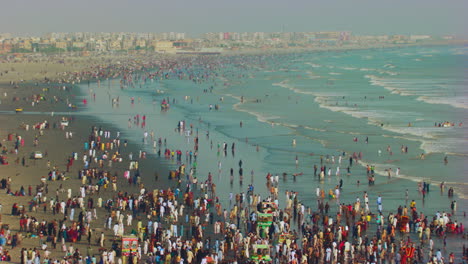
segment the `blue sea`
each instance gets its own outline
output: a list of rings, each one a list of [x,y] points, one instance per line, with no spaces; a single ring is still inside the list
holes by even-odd
[[[157,157],[152,143],[142,144],[143,133],[154,131],[156,138],[167,138],[167,148],[180,150],[184,153],[194,147],[194,138],[198,133],[200,144],[196,174],[200,182],[206,180],[208,173],[212,173],[220,200],[227,204],[230,193],[246,192],[250,183],[265,198],[268,194],[265,182],[267,173],[280,175],[279,191],[283,196],[285,191],[298,191],[301,202],[316,209],[316,187],[323,189],[327,193],[343,180],[343,188],[339,203],[350,203],[367,191],[371,201],[371,210],[376,211],[375,199],[382,194],[384,212],[393,211],[400,205],[405,205],[405,189],[409,190],[409,200],[415,200],[421,212],[431,216],[437,211],[450,211],[451,200],[447,196],[448,187],[454,187],[458,206],[456,217],[465,222],[462,212],[467,210],[468,186],[467,180],[468,162],[468,48],[460,46],[441,46],[301,53],[255,56],[224,60],[214,75],[199,83],[187,79],[178,80],[174,72],[166,72],[171,78],[157,78],[143,82],[138,74],[134,75],[135,85],[121,88],[120,79],[101,80],[100,84],[81,85],[89,104],[80,106],[85,113],[97,116],[121,129],[122,135],[139,145],[167,168],[174,169],[178,166],[175,161]],[[321,157],[325,166],[331,169],[331,175],[321,179],[313,175],[313,165],[321,166]],[[128,127],[128,120],[137,115],[146,115],[146,127]],[[374,186],[367,185],[366,165],[375,165],[376,179]],[[417,188],[420,182],[431,183],[431,188],[424,201]],[[175,131],[178,122],[184,120],[188,129],[192,123],[191,133]],[[348,176],[349,156],[355,153],[363,158],[351,167]],[[242,185],[238,176],[239,160],[243,161],[244,174]],[[160,102],[169,97],[170,109],[161,112]],[[224,143],[228,144],[227,153],[217,149]],[[438,187],[444,181],[447,186],[443,195]],[[201,65],[196,67],[202,73],[210,70]],[[149,173],[147,183],[156,188]],[[235,144],[235,155],[231,153],[231,143]],[[234,168],[234,178],[230,178],[230,168]],[[117,98],[120,104],[112,104],[112,100]],[[183,156],[183,161],[190,170],[190,166]],[[407,154],[401,151],[402,147],[408,149]],[[130,103],[133,96],[136,103]]]

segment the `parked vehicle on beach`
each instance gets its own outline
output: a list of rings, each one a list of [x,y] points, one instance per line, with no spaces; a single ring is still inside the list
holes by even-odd
[[[43,155],[41,151],[35,151],[31,153],[31,159],[42,159],[43,157]]]
[[[272,260],[270,254],[270,247],[269,245],[261,244],[254,244],[251,249],[250,256],[250,260],[255,263],[270,263]]]
[[[67,118],[63,117],[60,123],[61,126],[66,127],[69,125],[69,122]]]

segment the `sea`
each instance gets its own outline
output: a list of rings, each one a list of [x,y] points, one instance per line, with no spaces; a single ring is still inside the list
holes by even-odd
[[[134,84],[121,86],[120,79],[110,79],[80,86],[88,103],[79,105],[82,112],[98,117],[121,130],[121,136],[136,144],[167,171],[177,169],[179,165],[175,160],[159,157],[152,142],[142,140],[145,131],[167,141],[165,148],[181,150],[188,173],[193,165],[185,156],[186,151],[193,150],[195,137],[200,138],[195,176],[201,181],[205,181],[211,172],[221,202],[228,208],[231,193],[247,193],[250,184],[262,198],[267,197],[266,174],[279,175],[280,207],[284,206],[284,195],[287,190],[297,192],[299,201],[315,210],[317,203],[316,188],[325,190],[327,200],[333,207],[341,203],[353,203],[358,198],[363,199],[364,191],[369,194],[371,211],[377,211],[376,197],[382,195],[384,215],[415,200],[419,212],[432,216],[438,211],[450,212],[451,201],[457,201],[456,220],[466,223],[465,213],[468,209],[468,65],[468,48],[463,46],[427,46],[415,47],[257,55],[222,56],[215,73],[202,80],[177,79],[175,71],[167,72],[168,77],[142,80],[142,74],[134,74]],[[368,185],[366,165],[375,166],[375,185]],[[334,190],[341,180],[342,187],[339,199],[329,199],[328,190]],[[314,165],[328,167],[324,179],[314,175]],[[146,116],[146,127],[136,126],[133,122],[135,115]],[[424,197],[417,189],[424,182],[430,185],[430,190]],[[142,175],[147,185],[157,188],[152,175]],[[200,73],[211,71],[205,64],[190,66]],[[360,157],[359,161],[349,165],[349,157],[354,154]],[[166,99],[170,105],[168,110],[162,112],[160,105]],[[454,188],[455,196],[449,199],[447,192],[449,187]],[[176,130],[181,120],[185,125],[185,131]],[[242,159],[243,177],[239,177],[239,163]],[[439,187],[443,181],[446,187],[442,193]],[[209,57],[207,61],[216,61],[219,57]],[[231,167],[235,174],[230,176]],[[227,143],[227,151],[222,150]]]

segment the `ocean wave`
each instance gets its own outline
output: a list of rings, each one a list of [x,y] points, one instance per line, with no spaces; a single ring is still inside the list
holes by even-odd
[[[466,47],[458,47],[460,48],[456,48],[450,49],[450,51],[452,54],[453,55],[468,55],[468,48]]]
[[[315,100],[321,108],[324,108],[334,112],[341,112],[346,114],[355,118],[366,119],[368,124],[380,127],[386,131],[392,132],[403,136],[395,136],[383,135],[387,137],[399,138],[405,140],[415,141],[420,143],[420,148],[426,153],[446,153],[450,152],[459,155],[464,155],[468,146],[468,141],[460,141],[459,137],[441,137],[440,134],[447,130],[443,131],[438,127],[421,127],[393,126],[391,125],[381,126],[382,120],[389,116],[396,116],[405,114],[406,113],[395,111],[365,111],[355,108],[328,104],[329,97],[321,96],[317,96]],[[443,128],[446,129],[452,129],[450,128]]]
[[[244,109],[240,107],[243,103],[239,102],[235,104],[234,104],[232,108],[236,111],[240,112],[244,112],[248,114],[252,115],[256,117],[257,121],[264,123],[265,123],[271,124],[275,122],[270,121],[272,120],[281,118],[279,117],[281,116],[267,115],[254,111],[246,109]]]
[[[406,82],[403,80],[390,80],[374,75],[365,75],[365,78],[369,79],[370,84],[375,86],[379,86],[389,91],[393,94],[397,94],[403,96],[418,96],[416,100],[424,102],[431,104],[439,104],[450,105],[456,108],[468,109],[468,96],[462,95],[455,96],[451,97],[445,96],[439,92],[436,92],[436,90],[429,88],[420,87],[408,88],[402,88],[405,86],[409,87],[411,83]],[[445,90],[449,89],[446,84],[439,84],[436,86]],[[428,87],[432,87],[435,85],[428,82],[427,85]],[[424,87],[426,82],[421,81]]]
[[[434,139],[438,138],[436,133],[440,132],[440,128],[424,127],[415,127],[397,126],[387,125],[382,127],[385,130],[396,133],[401,134],[405,134],[410,135],[421,138],[430,139]]]
[[[271,85],[276,86],[277,86],[285,88],[299,94],[314,95],[315,95],[315,93],[311,91],[306,91],[299,89],[294,86],[290,84],[288,80],[284,80],[284,81],[278,83],[274,83]]]
[[[299,126],[305,129],[315,131],[322,132],[326,132],[327,130],[321,128],[317,128],[308,126]]]
[[[377,70],[377,72],[381,74],[385,74],[393,76],[399,75],[399,73],[390,71],[382,70]]]
[[[463,146],[457,138],[447,138],[441,137],[441,133],[444,133],[453,128],[444,128],[434,127],[396,126],[390,125],[380,126],[388,116],[404,116],[412,113],[391,110],[381,111],[373,110],[363,110],[356,107],[346,106],[333,104],[333,98],[342,94],[327,92],[320,92],[304,91],[297,88],[292,85],[286,80],[279,83],[272,84],[291,90],[296,93],[302,94],[306,94],[314,96],[314,101],[322,108],[335,112],[341,112],[355,118],[366,119],[369,125],[381,127],[382,129],[402,136],[400,138],[405,140],[416,141],[420,143],[420,148],[426,153],[443,153],[452,152],[462,156],[465,152]],[[374,79],[375,85],[379,85],[378,77],[365,75],[369,78]],[[387,90],[396,91],[392,88],[386,87]],[[411,115],[417,115],[416,112]],[[397,136],[392,136],[396,138]]]
[[[242,103],[241,100],[242,100],[241,96],[237,96],[232,94],[226,94],[226,96],[237,99],[240,102],[233,104],[232,109],[239,112],[243,112],[252,115],[256,117],[257,121],[270,124],[275,123],[271,120],[279,119],[280,117],[281,116],[270,115],[266,115],[262,113],[246,109],[241,108]]]
[[[332,105],[328,104],[329,98],[325,96],[321,96],[317,95],[314,100],[314,101],[318,103],[319,107],[327,109],[334,112],[341,112],[345,111],[349,109],[349,107],[347,107]]]
[[[455,155],[462,156],[468,156],[468,139],[462,139],[456,135],[450,136],[441,137],[441,133],[447,129],[452,129],[450,128],[428,127],[417,128],[419,127],[404,127],[388,126],[384,126],[383,129],[392,132],[397,133],[401,135],[409,135],[407,136],[401,136],[402,139],[420,142],[419,148],[423,150],[426,154],[435,153],[442,153]]]
[[[427,153],[442,153],[454,155],[459,156],[468,156],[468,140],[452,137],[446,138],[439,138],[437,141],[433,140],[422,140],[422,143],[420,147],[422,149]]]
[[[392,168],[393,173],[391,177],[401,179],[408,180],[413,182],[418,183],[425,181],[430,184],[434,186],[439,186],[441,181],[435,181],[432,179],[407,175],[401,173],[397,176],[395,174],[396,168],[390,164],[378,164],[370,162],[366,162],[358,159],[357,163],[365,168],[367,165],[371,165],[375,166],[375,171],[374,169],[375,174],[381,176],[388,177],[387,169]],[[468,199],[468,196],[464,192],[466,187],[468,183],[462,182],[445,182],[444,180],[445,185],[449,187],[453,187],[457,196],[462,199]]]
[[[320,68],[323,66],[321,65],[308,62],[304,63],[314,68]]]
[[[341,69],[348,70],[357,70],[357,68],[353,67],[341,67]]]
[[[454,107],[459,108],[468,109],[468,98],[467,96],[447,97],[440,97],[436,98],[427,96],[419,96],[416,100],[425,102],[431,104],[441,104],[450,105]]]
[[[336,96],[338,95],[320,94],[316,93],[314,101],[318,103],[319,107],[327,109],[334,112],[342,112],[356,118],[367,119],[369,124],[378,125],[382,124],[381,119],[390,115],[397,115],[402,113],[387,111],[379,111],[373,110],[365,111],[355,107],[330,104],[328,102],[332,100],[330,97]]]
[[[307,80],[308,79],[318,79],[323,77],[318,75],[317,75],[310,71],[306,71]]]

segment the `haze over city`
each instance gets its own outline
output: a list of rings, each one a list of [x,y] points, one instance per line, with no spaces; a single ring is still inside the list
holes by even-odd
[[[73,1],[54,0],[34,1],[21,0],[2,2],[3,13],[0,17],[0,32],[32,33],[63,32],[186,32],[191,36],[197,37],[201,33],[223,31],[250,32],[254,31],[275,32],[281,31],[294,32],[317,31],[351,31],[356,34],[393,34],[466,35],[465,22],[465,12],[468,8],[468,2],[461,0],[449,1],[428,0],[406,1],[402,0],[390,1],[359,0],[355,1],[313,1],[299,0],[295,1],[269,0],[250,1],[246,0],[232,1],[201,0],[195,1],[176,1],[142,0],[135,1],[121,0],[109,0],[95,1],[91,0]]]

